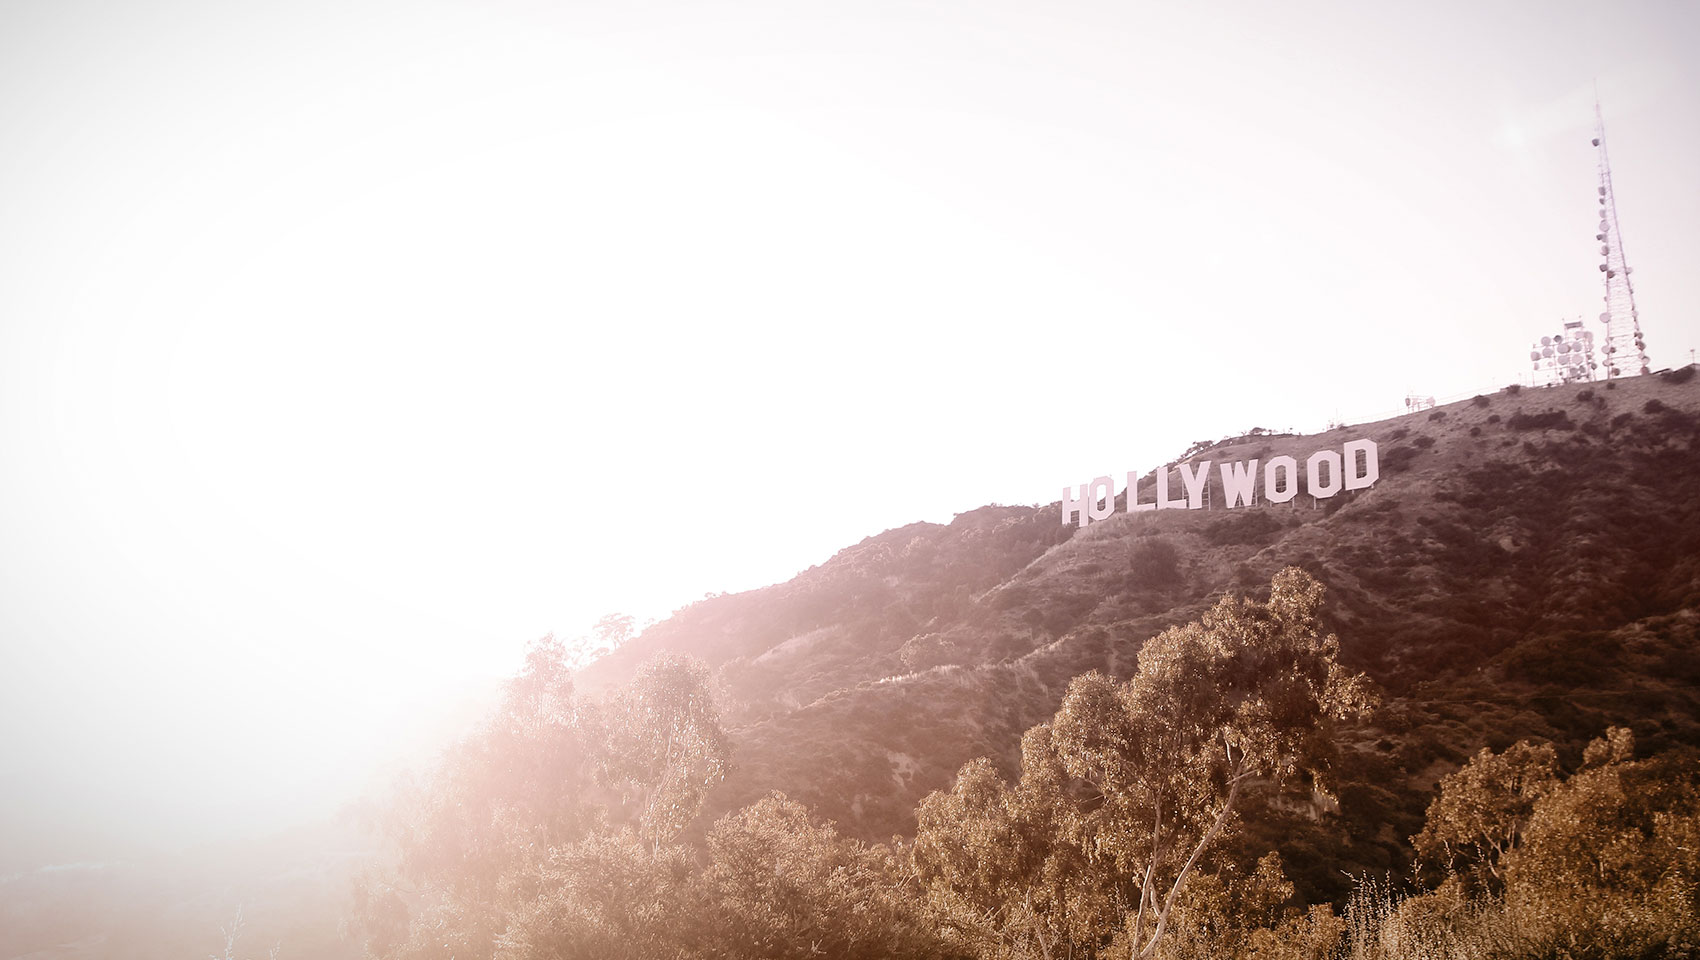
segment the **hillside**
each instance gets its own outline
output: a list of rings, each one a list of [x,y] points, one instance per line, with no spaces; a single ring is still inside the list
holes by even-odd
[[[1226,592],[1265,594],[1276,571],[1298,564],[1327,585],[1326,626],[1340,638],[1342,659],[1378,684],[1383,704],[1368,721],[1346,729],[1326,794],[1297,783],[1285,793],[1253,788],[1228,855],[1244,864],[1276,847],[1301,900],[1341,902],[1355,877],[1404,876],[1436,782],[1484,746],[1499,750],[1524,737],[1553,742],[1568,767],[1610,724],[1631,726],[1641,756],[1700,738],[1700,381],[1689,367],[1669,375],[1551,389],[1509,389],[1430,411],[1309,436],[1253,435],[1197,446],[1182,463],[1298,457],[1365,437],[1379,444],[1380,481],[1371,488],[1326,499],[1228,509],[1213,465],[1206,509],[1114,514],[1085,528],[1061,523],[1062,505],[979,507],[945,524],[915,523],[864,539],[781,585],[695,602],[572,678],[590,694],[627,683],[648,659],[667,650],[697,657],[711,668],[730,736],[732,767],[684,836],[698,842],[714,819],[779,789],[852,837],[879,840],[915,832],[917,803],[980,755],[1012,775],[1023,731],[1052,718],[1070,678],[1095,668],[1123,678],[1134,674],[1141,645],[1168,626],[1195,619]],[[0,957],[206,956],[223,948],[221,929],[242,909],[241,955],[354,956],[363,947],[337,929],[350,912],[351,879],[381,854],[351,815],[262,843],[155,862],[74,865],[0,879]]]
[[[1700,383],[1691,369],[1609,383],[1515,390],[1320,435],[1245,437],[1196,450],[1184,463],[1296,457],[1366,436],[1380,446],[1381,479],[1375,486],[1318,502],[1303,494],[1286,504],[1224,509],[1219,474],[1210,476],[1212,509],[1115,515],[1084,529],[1062,525],[1060,506],[988,506],[961,514],[951,524],[913,524],[868,538],[784,584],[693,603],[581,674],[581,687],[595,690],[627,679],[637,664],[662,650],[691,654],[710,664],[724,693],[735,767],[711,801],[711,814],[737,808],[777,788],[856,835],[876,840],[914,830],[914,805],[973,757],[985,755],[1012,770],[1021,732],[1052,714],[1070,677],[1092,669],[1128,676],[1143,641],[1168,625],[1194,618],[1225,591],[1255,591],[1287,564],[1303,566],[1329,586],[1328,613],[1345,661],[1380,683],[1387,700],[1373,722],[1356,730],[1335,778],[1338,803],[1319,797],[1263,797],[1262,834],[1277,837],[1306,895],[1333,899],[1343,890],[1340,870],[1399,868],[1436,779],[1485,744],[1498,749],[1525,735],[1552,740],[1569,756],[1610,723],[1628,723],[1648,749],[1700,741],[1700,468]]]

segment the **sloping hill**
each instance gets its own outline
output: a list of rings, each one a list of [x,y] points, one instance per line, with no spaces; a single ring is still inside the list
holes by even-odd
[[[1374,724],[1358,731],[1338,775],[1340,807],[1311,797],[1268,798],[1264,819],[1313,895],[1330,895],[1339,870],[1398,866],[1436,779],[1476,749],[1539,735],[1573,751],[1612,722],[1630,724],[1648,749],[1700,739],[1700,656],[1694,641],[1700,610],[1700,381],[1690,369],[1609,383],[1505,392],[1319,436],[1250,436],[1197,451],[1185,463],[1297,457],[1365,436],[1378,442],[1382,475],[1375,487],[1323,499],[1225,509],[1219,474],[1210,478],[1212,509],[1117,514],[1083,529],[1061,524],[1061,507],[983,507],[944,525],[914,524],[869,538],[787,583],[692,604],[583,674],[590,689],[625,679],[638,662],[665,649],[696,655],[714,667],[726,693],[736,767],[713,801],[723,811],[781,789],[857,835],[876,839],[912,830],[914,804],[974,756],[988,755],[1012,769],[1020,733],[1052,714],[1070,677],[1094,668],[1129,675],[1145,638],[1203,612],[1223,591],[1254,592],[1287,564],[1304,566],[1329,586],[1329,613],[1346,661],[1381,683],[1389,699]]]

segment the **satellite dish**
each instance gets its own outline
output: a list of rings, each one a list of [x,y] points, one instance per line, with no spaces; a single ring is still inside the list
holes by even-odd
[[[1601,255],[1609,255],[1609,246],[1602,244],[1600,251]]]
[[[1570,345],[1560,341],[1556,346],[1557,353],[1561,355],[1568,354],[1570,351]]]
[[[1541,339],[1541,344],[1544,346],[1549,346],[1553,341],[1552,336],[1543,336]]]
[[[1606,188],[1603,186],[1599,186],[1598,191],[1599,195],[1603,198],[1606,194]]]
[[[1626,266],[1625,271],[1624,270],[1626,276],[1633,272],[1633,268]]]
[[[1541,355],[1539,350],[1532,350],[1530,354],[1531,360],[1535,361],[1539,360]]]
[[[1598,146],[1600,142],[1600,139],[1596,137],[1597,138],[1592,138],[1591,144],[1595,146]]]
[[[1617,276],[1617,272],[1613,270],[1607,270],[1607,277],[1610,278]]]
[[[1598,268],[1601,272],[1607,270],[1607,264],[1600,264]]]
[[[1608,312],[1602,312],[1599,316],[1599,321],[1604,323],[1610,321],[1611,314]]]
[[[1609,232],[1608,222],[1602,219],[1599,223],[1598,228],[1602,233]]]
[[[1554,353],[1553,349],[1549,346],[1543,348],[1541,352],[1544,357],[1552,357]]]

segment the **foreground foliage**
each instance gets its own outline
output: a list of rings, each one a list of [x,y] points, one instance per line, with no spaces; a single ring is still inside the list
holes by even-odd
[[[1550,773],[1541,780],[1543,751],[1521,742],[1497,756],[1486,751],[1443,783],[1424,834],[1469,834],[1485,821],[1503,825],[1520,820],[1519,828],[1498,830],[1499,844],[1487,848],[1479,865],[1503,884],[1480,883],[1480,869],[1450,873],[1437,890],[1387,904],[1376,940],[1358,952],[1367,957],[1633,958],[1700,956],[1700,760],[1690,751],[1674,751],[1646,760],[1633,760],[1633,737],[1627,729],[1615,728],[1589,746],[1581,768],[1566,778]],[[1515,793],[1494,788],[1503,771],[1521,768],[1529,788]]]
[[[952,787],[922,801],[914,843],[865,844],[816,819],[805,806],[776,793],[708,825],[701,810],[731,761],[707,670],[696,662],[668,657],[645,664],[631,685],[599,701],[576,695],[564,651],[547,641],[533,650],[490,724],[449,753],[433,776],[404,790],[387,823],[395,855],[357,889],[353,921],[371,957],[395,960],[854,958],[1375,960],[1700,957],[1700,757],[1681,749],[1638,760],[1631,731],[1614,726],[1567,769],[1552,744],[1523,741],[1478,755],[1444,779],[1413,842],[1422,868],[1406,884],[1364,878],[1342,910],[1300,902],[1276,852],[1256,849],[1246,825],[1284,785],[1322,794],[1335,761],[1333,731],[1372,707],[1365,681],[1339,668],[1336,641],[1317,627],[1322,585],[1292,568],[1275,577],[1267,602],[1229,597],[1195,622],[1168,630],[1144,644],[1134,676],[1120,682],[1094,671],[1075,678],[1054,717],[1026,732],[1013,780],[985,758],[965,764]]]
[[[387,823],[395,856],[356,888],[353,925],[370,955],[388,960],[542,960],[546,958],[951,957],[923,921],[901,862],[888,847],[865,845],[812,822],[804,808],[777,795],[721,819],[698,844],[682,839],[727,766],[727,749],[705,668],[693,661],[667,658],[646,663],[631,686],[600,702],[575,696],[565,650],[548,641],[531,651],[524,673],[511,683],[495,721],[450,752],[432,778],[403,790]]]
[[[1362,715],[1370,705],[1365,683],[1338,666],[1336,638],[1322,636],[1316,622],[1323,587],[1293,567],[1276,576],[1267,603],[1227,597],[1198,621],[1163,632],[1143,646],[1136,675],[1122,684],[1095,672],[1074,679],[1052,723],[1033,728],[1024,738],[1021,773],[1015,785],[1005,785],[986,760],[965,765],[952,792],[932,794],[921,805],[914,861],[932,902],[964,943],[997,956],[1156,956],[1189,880],[1211,847],[1235,825],[1241,793],[1253,779],[1270,786],[1301,775],[1318,782],[1327,769],[1334,723]]]

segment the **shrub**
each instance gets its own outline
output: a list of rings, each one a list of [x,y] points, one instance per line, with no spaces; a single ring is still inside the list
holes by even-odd
[[[1395,441],[1403,439],[1410,434],[1409,427],[1399,427],[1391,432],[1388,437],[1388,441]]]
[[[1418,436],[1411,442],[1417,447],[1425,450],[1433,447],[1436,442],[1433,437],[1425,436]]]
[[[1399,473],[1409,469],[1410,461],[1417,455],[1418,451],[1414,447],[1398,446],[1390,449],[1382,455],[1380,464],[1383,469],[1391,473]]]
[[[1434,410],[1429,413],[1428,420],[1431,421],[1440,421],[1445,419],[1447,414],[1443,411],[1439,410]]]
[[[1488,397],[1484,395],[1478,395],[1472,398],[1472,403],[1478,407],[1485,407],[1489,405],[1490,401]]]
[[[1394,960],[1436,957],[1609,958],[1693,957],[1700,930],[1692,903],[1700,872],[1689,847],[1700,819],[1693,755],[1672,753],[1642,761],[1633,760],[1633,738],[1626,729],[1614,728],[1588,746],[1580,771],[1560,778],[1548,751],[1519,743],[1497,758],[1486,751],[1447,781],[1463,804],[1432,804],[1424,834],[1451,833],[1451,852],[1488,843],[1504,848],[1490,885],[1453,871],[1437,889],[1405,898],[1372,879],[1360,880],[1347,905],[1347,941],[1333,955]]]
[[[1203,536],[1209,542],[1216,545],[1239,544],[1265,544],[1281,531],[1283,525],[1267,510],[1247,510],[1211,524],[1203,530]]]
[[[1682,368],[1661,372],[1660,379],[1665,382],[1673,384],[1684,384],[1693,378],[1695,374],[1695,366],[1691,364]]]
[[[1130,564],[1134,574],[1142,583],[1154,586],[1168,586],[1179,582],[1181,578],[1179,568],[1180,553],[1170,541],[1155,537],[1139,541],[1132,551]]]
[[[1620,429],[1633,418],[1633,414],[1628,412],[1624,412],[1612,418],[1610,424],[1613,429]]]
[[[1470,436],[1475,437],[1479,437],[1482,432],[1480,426],[1472,426],[1470,429]]]
[[[1655,398],[1647,401],[1642,408],[1644,413],[1651,414],[1657,414],[1667,409],[1666,405],[1659,400]]]
[[[1519,393],[1521,389],[1521,385],[1516,383],[1505,386],[1504,392],[1510,395],[1515,395]]]
[[[1578,393],[1576,398],[1578,402],[1587,402],[1593,400],[1595,395],[1592,389],[1584,389]]]
[[[1501,420],[1501,416],[1498,414],[1491,414],[1488,418],[1488,422],[1491,424],[1498,424]]]
[[[1566,412],[1561,410],[1551,410],[1538,414],[1516,413],[1509,419],[1509,426],[1514,430],[1550,429],[1569,430],[1574,429],[1574,424],[1570,421]]]

